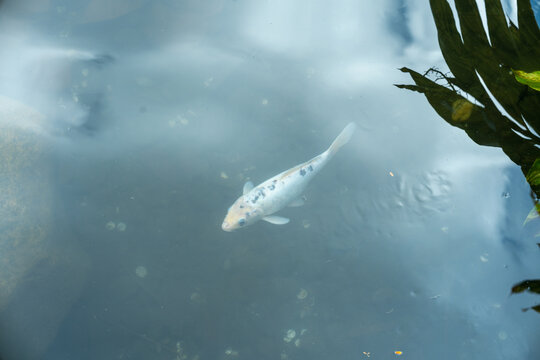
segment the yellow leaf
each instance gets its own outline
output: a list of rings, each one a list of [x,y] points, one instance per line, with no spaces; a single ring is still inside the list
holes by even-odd
[[[521,70],[512,70],[513,73],[517,81],[521,83],[530,87],[535,90],[540,91],[540,71],[536,71],[529,73],[526,72]]]
[[[529,170],[526,176],[526,178],[527,182],[531,185],[540,185],[540,159],[537,158]]]
[[[540,209],[540,204],[535,204],[535,207],[532,208],[525,220],[523,224],[524,225],[525,225],[530,221],[534,219],[539,217]]]
[[[459,99],[454,101],[452,105],[452,120],[457,122],[466,121],[469,119],[474,108],[474,105],[466,99]]]

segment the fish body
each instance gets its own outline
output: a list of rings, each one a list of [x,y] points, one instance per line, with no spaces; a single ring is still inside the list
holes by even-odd
[[[274,224],[282,225],[288,223],[289,219],[273,215],[276,212],[287,206],[301,206],[303,202],[301,195],[309,183],[319,171],[323,168],[339,149],[349,141],[356,128],[355,123],[349,123],[326,151],[308,161],[287,170],[271,178],[256,186],[249,182],[244,185],[243,195],[239,197],[229,209],[221,228],[226,231],[232,231],[252,224],[260,220],[264,220]]]

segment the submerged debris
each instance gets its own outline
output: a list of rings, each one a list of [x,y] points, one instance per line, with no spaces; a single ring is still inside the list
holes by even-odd
[[[225,354],[228,356],[235,357],[239,355],[239,352],[229,347],[225,350]]]
[[[179,121],[181,125],[185,126],[189,124],[189,120],[188,119],[181,116],[178,116]]]
[[[125,223],[121,222],[119,222],[116,227],[118,231],[122,232],[126,230],[127,225]]]
[[[112,221],[110,221],[105,224],[106,229],[110,231],[116,230],[121,232],[125,231],[127,226],[126,224],[122,222],[116,223]]]
[[[296,331],[293,329],[288,329],[285,336],[283,339],[284,341],[288,343],[292,341],[296,336]]]
[[[176,343],[176,351],[177,357],[176,355],[176,360],[183,360],[187,359],[187,355],[186,355],[182,346],[182,344],[180,341]]]
[[[108,222],[107,222],[105,226],[107,230],[111,231],[115,229],[116,228],[116,224],[114,222],[110,221]]]
[[[148,272],[146,268],[147,267],[141,266],[137,266],[135,270],[136,275],[141,278],[145,278],[147,276]]]

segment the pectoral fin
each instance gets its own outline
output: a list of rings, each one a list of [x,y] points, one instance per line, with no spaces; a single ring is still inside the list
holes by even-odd
[[[243,195],[245,195],[250,192],[253,188],[254,186],[252,182],[250,181],[249,181],[245,183],[243,187]]]
[[[278,216],[270,215],[272,216],[267,216],[262,218],[262,220],[266,221],[272,224],[278,225],[282,225],[287,224],[290,220],[287,218]]]
[[[291,207],[298,207],[303,206],[305,202],[304,198],[301,197],[301,198],[296,199],[289,203],[288,206]]]

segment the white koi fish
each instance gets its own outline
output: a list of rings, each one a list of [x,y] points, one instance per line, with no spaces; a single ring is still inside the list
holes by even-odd
[[[341,147],[349,141],[356,128],[355,123],[349,123],[325,152],[306,162],[285,171],[267,180],[255,187],[251,181],[246,182],[243,188],[243,195],[239,197],[229,209],[222,225],[222,229],[226,231],[232,231],[252,224],[260,220],[264,220],[273,224],[281,225],[289,223],[289,218],[271,215],[287,206],[299,206],[303,205],[302,193],[313,177],[322,169]]]

